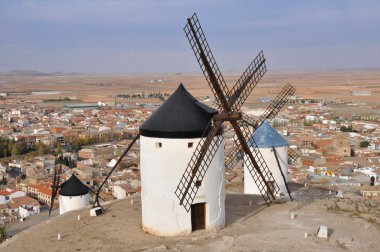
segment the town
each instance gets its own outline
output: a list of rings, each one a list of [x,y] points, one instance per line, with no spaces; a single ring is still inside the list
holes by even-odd
[[[23,101],[31,96],[14,92],[1,92],[0,103],[0,223],[6,230],[21,221],[27,222],[34,215],[46,214],[51,202],[54,167],[60,165],[62,171],[61,178],[63,182],[74,174],[90,188],[93,202],[95,193],[132,139],[139,131],[139,127],[160,105],[171,93],[166,89],[161,92],[150,92],[145,91],[110,95],[108,99],[100,99],[96,102],[82,102],[75,98],[57,98],[62,93],[46,92],[42,93],[47,99]],[[331,193],[343,195],[348,192],[376,200],[380,200],[380,121],[378,104],[366,103],[366,98],[373,96],[370,91],[354,91],[350,94],[352,100],[327,99],[318,97],[303,98],[297,94],[290,97],[285,107],[270,123],[289,142],[289,182],[309,187],[324,188]],[[141,191],[139,164],[139,145],[137,143],[122,161],[103,187],[99,196],[105,201],[139,195]],[[273,99],[270,95],[258,97],[242,109],[253,119],[260,116]],[[226,171],[225,177],[227,188],[241,187],[243,178],[242,162],[238,162],[233,168]],[[234,146],[230,125],[226,123],[224,132],[226,157]],[[214,100],[209,95],[197,96],[197,99],[211,106]],[[54,209],[58,209],[58,201],[54,200]]]

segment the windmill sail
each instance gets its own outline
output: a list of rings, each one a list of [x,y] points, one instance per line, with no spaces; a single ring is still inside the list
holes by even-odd
[[[210,49],[196,14],[194,14],[191,18],[187,19],[187,24],[184,29],[189,42],[204,75],[216,99],[218,107],[221,111],[213,116],[212,121],[214,124],[207,137],[202,139],[191,159],[179,183],[175,192],[181,204],[189,211],[198,190],[198,185],[202,180],[214,155],[217,150],[221,140],[214,138],[223,121],[229,121],[234,129],[236,136],[236,143],[248,157],[246,162],[249,166],[252,177],[259,186],[261,194],[268,205],[275,200],[275,197],[279,190],[278,186],[274,180],[272,175],[260,153],[257,148],[250,149],[246,140],[251,132],[243,120],[243,115],[239,110],[255,86],[266,72],[265,59],[262,51],[258,55],[248,67],[231,91],[228,88]],[[211,144],[215,141],[217,144]]]

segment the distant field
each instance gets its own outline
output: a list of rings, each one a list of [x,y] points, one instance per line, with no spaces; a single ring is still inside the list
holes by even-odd
[[[28,101],[69,97],[74,97],[85,102],[112,101],[115,94],[130,94],[140,92],[165,92],[172,93],[181,81],[189,91],[196,97],[201,97],[212,94],[203,76],[186,74],[108,75],[89,75],[81,74],[79,75],[41,76],[10,76],[4,75],[0,76],[0,92],[7,92],[30,93],[26,95],[17,94],[18,97]],[[297,87],[296,96],[307,98],[316,98],[337,99],[356,102],[365,102],[376,105],[380,102],[380,68],[371,70],[363,70],[320,72],[268,72],[252,93],[247,102],[249,104],[256,103],[258,97],[275,97],[283,85],[290,83]],[[231,73],[224,76],[228,86],[232,87],[240,75]],[[352,96],[352,91],[371,91],[372,96]],[[164,82],[149,82],[160,79]],[[32,94],[30,92],[43,92]]]

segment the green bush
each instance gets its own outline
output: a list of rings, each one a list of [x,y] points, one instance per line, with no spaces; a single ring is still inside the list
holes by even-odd
[[[361,142],[360,141],[360,146],[361,148],[365,148],[369,146],[370,145],[369,141],[365,140]]]

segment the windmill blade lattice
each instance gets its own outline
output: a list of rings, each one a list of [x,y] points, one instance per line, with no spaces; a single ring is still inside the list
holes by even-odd
[[[253,138],[250,138],[248,144],[251,148],[249,150],[254,158],[253,162],[248,158],[244,158],[244,163],[249,171],[258,188],[266,203],[268,205],[273,201],[269,192],[268,194],[268,189],[269,189],[267,184],[270,183],[271,189],[274,195],[276,195],[279,193],[280,189],[274,178],[261,153],[256,143]],[[250,136],[251,134],[248,126],[243,121],[240,125],[240,128],[244,136]],[[234,142],[238,145],[240,143],[237,141]],[[260,172],[261,172],[263,176],[260,176]]]
[[[216,104],[220,109],[222,105],[219,96],[215,87],[211,82],[217,82],[223,93],[227,95],[226,99],[228,99],[229,90],[218,66],[216,62],[206,39],[199,21],[197,16],[195,13],[192,17],[187,19],[187,24],[184,28],[186,35],[203,73],[211,89],[216,100]]]
[[[238,122],[242,123],[242,114],[239,110],[251,92],[258,82],[266,72],[265,60],[262,51],[249,66],[235,85],[231,93],[230,92],[212,54],[196,14],[194,14],[191,18],[187,19],[187,24],[184,29],[193,51],[205,77],[216,99],[216,103],[221,110],[219,114],[214,115],[212,120],[214,124],[206,139],[202,137],[184,173],[176,190],[176,194],[180,201],[187,211],[189,211],[196,195],[199,186],[204,177],[206,172],[222,141],[221,136],[215,137],[223,121],[229,121],[234,129],[237,137],[236,142],[247,155],[249,160],[247,166],[250,165],[251,169],[250,171],[255,182],[256,182],[265,201],[268,205],[274,200],[279,189],[269,169],[257,148],[253,148],[253,153],[250,149],[246,140],[250,135],[250,128],[243,123],[240,127]]]
[[[238,147],[240,148],[233,148],[227,155],[225,159],[225,169],[228,170],[232,170],[240,161],[243,157],[244,153],[240,146]]]
[[[191,209],[191,206],[198,191],[199,183],[203,180],[204,176],[223,140],[223,134],[217,135],[220,128],[222,121],[216,121],[213,126],[206,136],[201,138],[188,164],[184,173],[181,178],[180,182],[177,187],[175,193],[179,200],[180,200],[180,204],[184,206],[187,212]],[[211,126],[211,120],[209,125]]]
[[[243,113],[243,120],[247,127],[252,128],[252,134],[265,120],[269,120],[274,118],[281,110],[288,101],[291,96],[295,94],[295,88],[291,84],[287,84],[276,97],[271,103],[266,110],[260,117],[258,121],[256,121],[247,115]],[[240,146],[237,146],[237,149],[231,151],[228,155],[229,159],[226,163],[226,170],[230,170],[234,168],[239,161],[239,151],[241,150]],[[247,140],[248,138],[251,136],[247,136]],[[234,137],[236,137],[236,133],[235,135]]]
[[[241,107],[252,91],[264,75],[266,72],[266,67],[265,63],[266,59],[264,57],[263,51],[261,51],[255,59],[254,59],[234,86],[231,91],[230,103],[234,111],[238,111]]]
[[[293,149],[292,148],[288,148],[288,156],[291,160],[293,162],[297,161],[298,157],[299,159],[299,154]]]
[[[267,109],[260,117],[258,121],[261,122],[265,120],[269,120],[273,119],[288,101],[289,97],[293,95],[295,93],[295,89],[292,85],[288,83],[271,103],[270,105]]]

